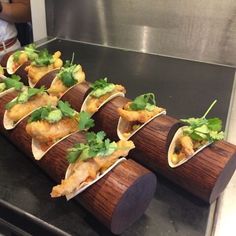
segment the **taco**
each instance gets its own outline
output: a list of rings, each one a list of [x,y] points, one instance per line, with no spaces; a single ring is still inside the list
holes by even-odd
[[[31,115],[26,126],[26,131],[32,138],[32,152],[36,160],[41,159],[46,152],[61,139],[66,137],[66,136],[79,130],[84,130],[89,128],[93,126],[94,124],[88,113],[84,112],[79,113],[72,109],[69,103],[65,102],[59,101],[57,107],[48,106],[46,107],[42,107],[34,111]]]
[[[120,157],[127,156],[130,150],[134,148],[134,145],[132,141],[125,141],[121,140],[117,142],[112,142],[108,139],[105,139],[106,134],[102,131],[97,133],[91,132],[86,135],[87,143],[80,143],[68,150],[68,154],[67,159],[70,164],[65,175],[65,179],[60,182],[62,183],[52,188],[51,197],[55,197],[66,196],[68,200],[80,193],[107,173],[118,163],[120,162]]]
[[[55,52],[53,55],[49,54],[46,48],[38,53],[38,56],[32,61],[30,65],[25,68],[28,74],[28,80],[30,87],[34,87],[39,80],[46,74],[51,71],[55,69],[61,68],[63,64],[62,60],[60,59],[61,53],[60,51]]]
[[[145,125],[153,119],[158,116],[164,114],[166,114],[166,109],[162,108],[156,106],[155,95],[152,93],[149,93],[138,96],[132,102],[128,102],[123,108],[118,108],[118,112],[120,116],[118,123],[117,130],[117,134],[119,138],[123,140],[127,140],[130,138],[139,130]]]
[[[38,55],[37,55],[39,51],[36,50],[36,46],[33,44],[27,45],[29,46],[24,47],[24,50],[18,50],[11,54],[8,59],[6,65],[7,73],[10,74],[14,74],[18,68],[27,62],[33,61]]]
[[[206,119],[206,116],[217,101],[215,100],[204,115],[200,118],[181,119],[182,122],[184,122],[185,126],[180,127],[176,132],[170,144],[168,151],[168,162],[169,166],[173,168],[179,166],[188,161],[198,153],[213,142],[218,140],[222,140],[224,137],[223,131],[221,131],[222,127],[222,121],[218,118],[214,118]]]
[[[85,74],[82,69],[81,65],[78,64],[78,65],[70,63],[67,62],[60,70],[57,74],[55,78],[53,80],[49,89],[48,88],[48,93],[52,95],[56,96],[60,98],[63,94],[75,85],[85,81]]]
[[[56,105],[58,101],[57,97],[53,96],[47,94],[43,86],[39,89],[35,88],[23,87],[22,92],[18,94],[18,96],[11,101],[7,103],[5,107],[6,109],[5,114],[4,112],[3,124],[5,129],[10,130],[8,129],[13,129],[17,124],[36,109],[42,106],[56,106]]]
[[[19,91],[22,89],[23,85],[23,83],[19,81],[21,80],[20,76],[14,75],[13,75],[10,77],[0,76],[0,97],[1,97],[8,93],[16,90]]]
[[[96,81],[92,84],[91,85],[92,90],[85,99],[82,105],[81,110],[81,111],[85,111],[92,115],[98,111],[100,107],[101,107],[106,103],[115,97],[119,96],[123,96],[126,92],[125,88],[121,85],[117,85],[112,83],[107,82],[107,78],[103,78],[105,79],[100,79]]]

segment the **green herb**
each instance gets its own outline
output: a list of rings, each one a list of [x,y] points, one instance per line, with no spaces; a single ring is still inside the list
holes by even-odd
[[[34,111],[31,115],[28,121],[28,123],[29,123],[41,120],[45,120],[46,118],[52,110],[52,107],[48,106],[49,107],[42,107]]]
[[[141,95],[137,97],[136,97],[130,105],[129,108],[132,110],[145,110],[152,111],[155,107],[156,103],[155,99],[155,95],[152,93],[149,93]]]
[[[115,85],[113,83],[109,83],[107,82],[107,78],[103,78],[105,79],[100,79],[96,81],[92,84],[91,83],[91,87],[93,90],[91,93],[92,96],[96,97],[100,97],[105,94],[112,91],[113,89],[114,91]]]
[[[37,57],[35,58],[34,59],[32,63],[32,65],[39,66],[37,67],[43,66],[47,66],[53,64],[55,60],[54,59],[52,55],[50,54],[49,53],[47,49],[45,49],[39,52]]]
[[[74,117],[77,112],[73,109],[72,109],[70,104],[66,101],[65,102],[61,101],[59,101],[58,104],[58,108],[62,111],[63,115],[64,116],[73,118],[71,117]]]
[[[66,87],[70,87],[77,83],[77,81],[74,77],[73,73],[76,67],[76,65],[71,65],[67,67],[65,66],[63,67],[58,74],[58,77],[63,83]]]
[[[15,105],[20,103],[23,104],[21,103],[26,103],[31,97],[36,95],[39,94],[43,94],[41,93],[45,92],[45,89],[42,85],[42,87],[38,89],[36,88],[29,88],[29,87],[27,88],[18,95],[17,98],[12,101],[11,101],[5,105],[5,107],[8,111],[10,109]]]
[[[87,143],[86,144],[82,143],[74,145],[74,147],[68,150],[68,152],[67,159],[69,163],[73,163],[77,161],[78,160],[85,161],[89,159],[97,156],[101,157],[105,157],[112,154],[113,152],[117,150],[117,145],[115,142],[111,142],[109,139],[105,139],[106,135],[103,131],[101,131],[97,133],[91,132],[87,133],[86,137],[87,141]]]
[[[94,126],[94,120],[92,119],[91,118],[90,114],[86,112],[83,111],[79,113],[79,130],[85,130],[90,128]]]
[[[28,57],[30,61],[31,61],[35,60],[38,56],[39,51],[36,49],[36,45],[34,44],[29,44],[28,46],[24,47],[24,50]]]
[[[7,78],[2,81],[4,84],[5,82],[6,88],[6,89],[15,88],[16,90],[20,90],[23,86],[23,83],[19,81],[21,80],[20,76],[14,75],[13,75],[9,78]]]
[[[222,126],[222,122],[219,118],[215,118],[207,119],[205,118],[217,101],[216,99],[211,105],[206,112],[201,118],[197,118],[181,119],[181,121],[185,122],[188,126],[184,128],[184,134],[189,135],[193,140],[200,141],[207,141],[211,142],[216,140],[220,140],[224,138],[224,134],[222,130],[221,132]]]
[[[21,51],[17,51],[15,52],[14,52],[12,56],[13,56],[13,61],[17,62],[18,60],[19,62],[19,56],[20,58]]]

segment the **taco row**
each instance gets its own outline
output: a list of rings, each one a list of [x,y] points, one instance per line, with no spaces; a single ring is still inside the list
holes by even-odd
[[[35,158],[39,161],[49,149],[58,142],[69,135],[84,129],[86,130],[92,126],[93,122],[91,118],[103,105],[115,97],[124,95],[126,91],[124,87],[120,85],[116,85],[107,81],[107,78],[98,80],[90,85],[91,91],[85,98],[79,113],[71,108],[70,103],[58,100],[72,88],[85,81],[85,75],[80,65],[73,64],[73,59],[66,62],[64,66],[60,58],[60,51],[51,56],[47,51],[38,52],[33,46],[29,46],[29,48],[24,51],[28,53],[27,60],[23,60],[22,57],[26,57],[21,51],[10,56],[7,68],[19,68],[22,64],[18,62],[14,65],[14,57],[25,62],[33,61],[26,68],[30,87],[24,87],[19,78],[14,75],[10,78],[2,76],[0,86],[3,84],[3,88],[0,94],[0,96],[13,90],[21,91],[18,96],[6,105],[6,110],[4,116],[4,127],[7,129],[13,129],[22,119],[31,114],[29,121],[26,127],[27,132],[32,138],[32,151]],[[221,131],[221,122],[218,118],[206,119],[205,115],[200,118],[193,118],[182,120],[185,124],[175,134],[169,146],[167,160],[170,167],[177,167],[189,160],[197,153],[214,141],[223,139],[223,132]],[[158,116],[166,114],[166,109],[156,106],[155,94],[147,93],[137,97],[132,101],[127,102],[124,106],[116,109],[120,117],[118,123],[117,130],[117,134],[120,140],[126,141],[128,146],[128,140],[149,122]],[[37,88],[32,88],[41,80],[45,77],[47,82],[47,75],[49,71],[57,70],[54,77],[50,79],[50,85],[47,90],[43,87]],[[56,190],[52,192],[52,196],[64,195],[70,195],[70,193]],[[66,175],[67,179],[76,172],[70,167]],[[61,186],[67,186],[66,181],[62,181]],[[14,73],[15,70],[11,69],[8,74]],[[80,149],[77,153],[84,153]],[[13,81],[10,86],[8,81]],[[85,148],[88,153],[89,147]]]

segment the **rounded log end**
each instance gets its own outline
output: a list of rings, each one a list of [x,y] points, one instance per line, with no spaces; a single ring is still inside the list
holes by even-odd
[[[137,220],[141,217],[147,208],[154,195],[156,188],[156,177],[152,172],[148,172],[137,179],[126,191],[122,196],[114,210],[111,221],[110,231],[115,234],[120,234]]]
[[[215,183],[214,187],[211,192],[209,199],[209,203],[211,203],[215,201],[224,190],[232,177],[236,168],[236,146],[232,144],[231,144],[224,141],[218,143],[224,145],[225,152],[226,153],[222,152],[223,156],[224,154],[227,155],[229,160],[228,161],[225,165],[217,179]],[[227,149],[227,153],[226,151]]]

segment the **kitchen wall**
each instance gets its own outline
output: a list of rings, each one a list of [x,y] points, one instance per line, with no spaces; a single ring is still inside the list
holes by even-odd
[[[64,0],[46,0],[46,6],[48,35],[53,36],[99,44],[109,46],[134,50],[148,53],[161,54],[189,59],[231,65],[236,65],[236,0],[230,0],[144,0],[72,0],[68,1]]]

